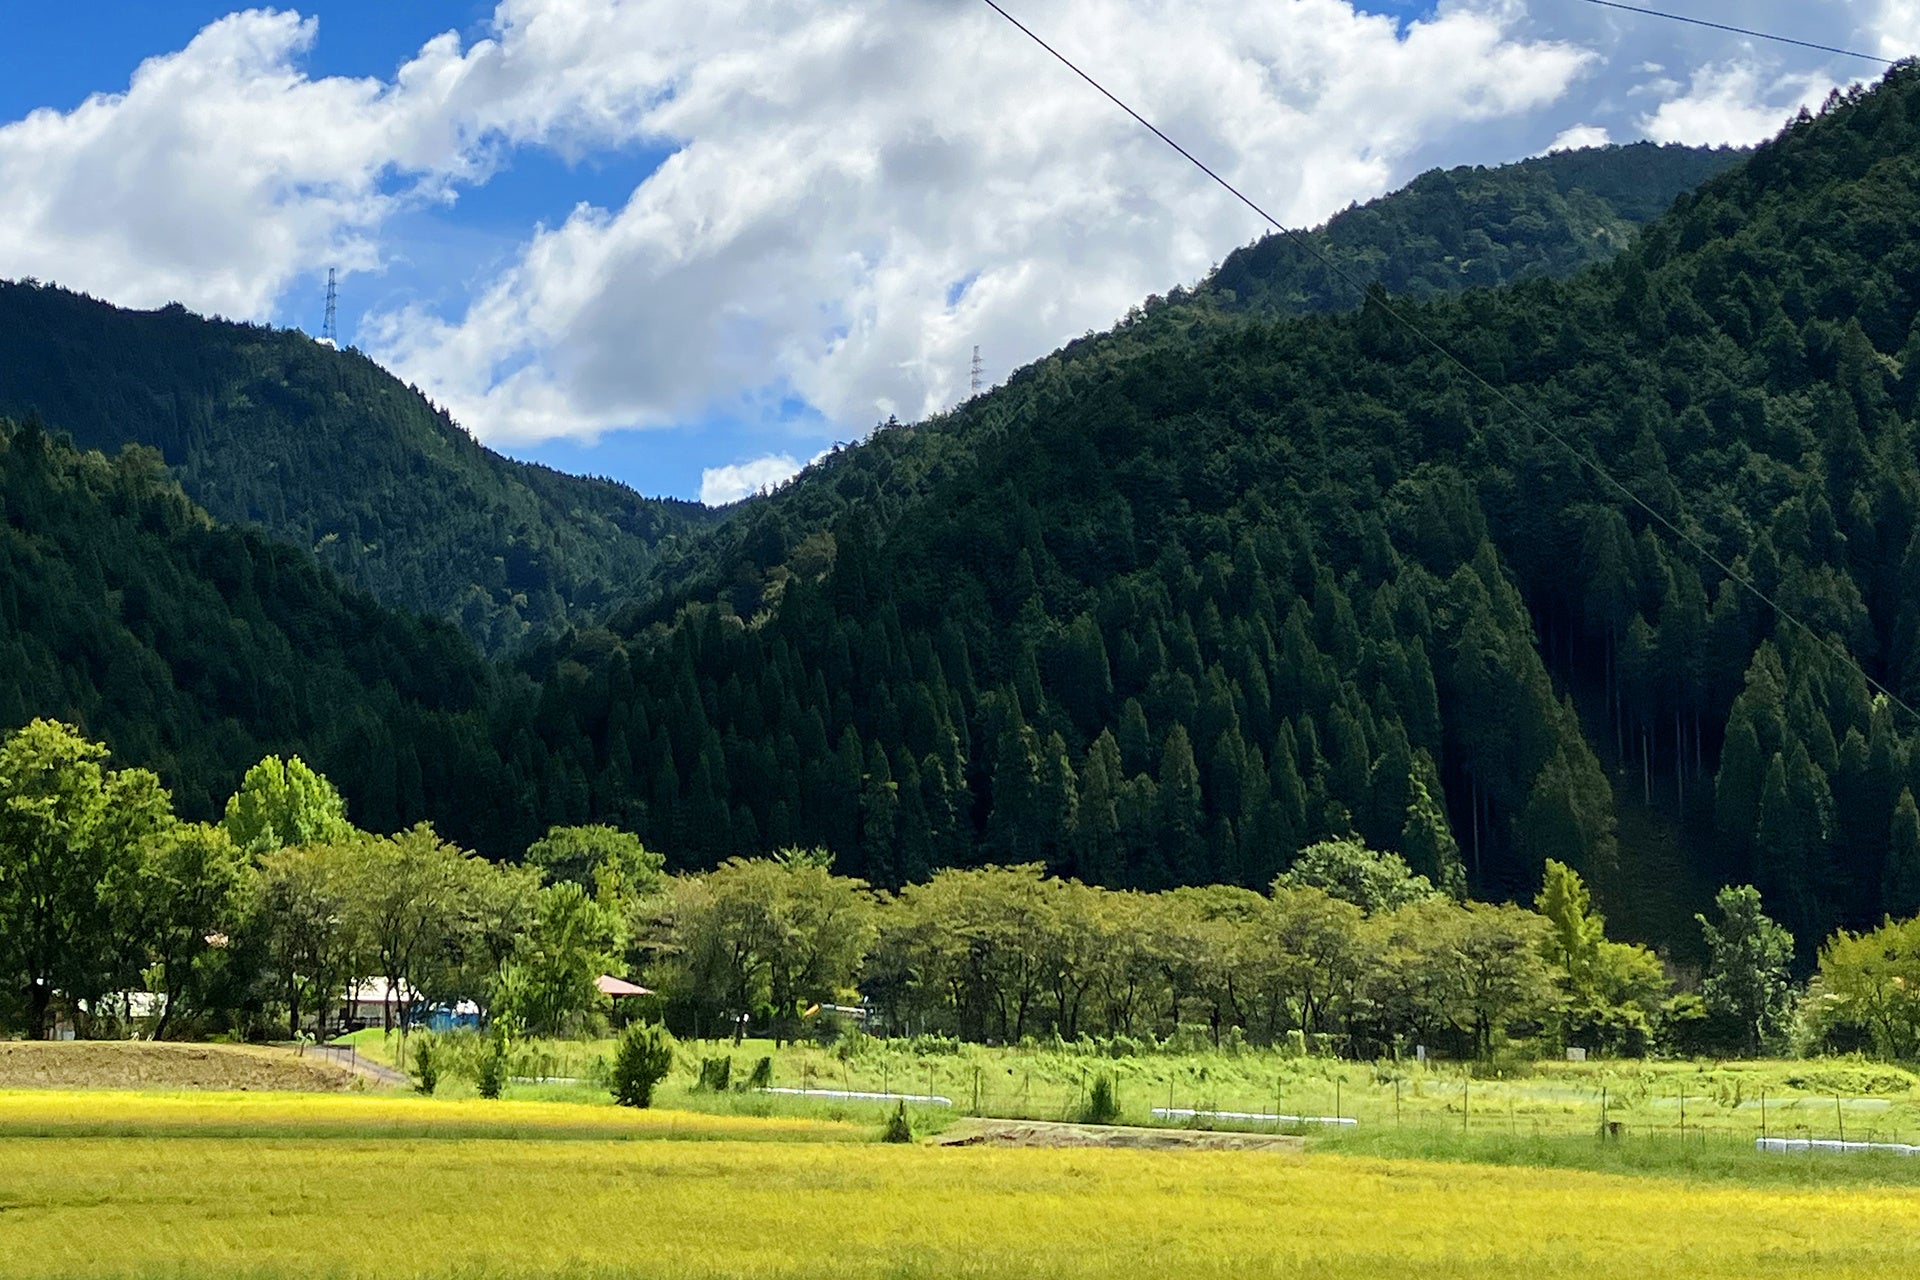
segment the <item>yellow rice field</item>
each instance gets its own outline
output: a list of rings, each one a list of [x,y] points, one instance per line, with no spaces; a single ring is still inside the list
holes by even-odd
[[[792,1141],[865,1141],[875,1131],[869,1126],[800,1119],[772,1119],[663,1110],[633,1110],[614,1106],[506,1100],[444,1100],[405,1095],[31,1090],[0,1092],[0,1138],[140,1137],[245,1138],[358,1138],[374,1140],[482,1138],[534,1140],[713,1139]],[[0,1186],[7,1176],[0,1165]]]
[[[51,1124],[50,1109],[163,1136],[0,1137],[0,1277],[686,1277],[1328,1277],[1795,1277],[1907,1275],[1920,1260],[1920,1193],[1882,1188],[1797,1189],[1311,1154],[903,1147],[804,1140],[848,1135],[848,1126],[527,1104],[353,1098],[291,1099],[37,1095],[43,1109],[0,1096],[0,1136]],[[450,1136],[483,1111],[551,1141]],[[630,1138],[701,1136],[704,1142],[613,1140],[586,1127],[585,1110]]]

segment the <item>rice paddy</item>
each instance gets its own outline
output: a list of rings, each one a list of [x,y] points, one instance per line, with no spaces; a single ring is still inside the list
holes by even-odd
[[[983,1149],[737,1140],[714,1117],[652,1116],[652,1137],[704,1124],[707,1142],[615,1141],[568,1127],[564,1107],[547,1142],[443,1136],[0,1137],[0,1277],[364,1277],[382,1280],[435,1277],[1065,1277],[1362,1276],[1813,1277],[1897,1274],[1920,1261],[1920,1196],[1887,1188],[1813,1189],[1704,1184],[1677,1195],[1670,1182],[1589,1173],[1267,1152]],[[290,1112],[268,1107],[252,1114],[264,1136]],[[94,1110],[123,1119],[139,1109],[115,1096]],[[461,1117],[463,1103],[411,1104]]]
[[[1283,1067],[1280,1090],[1341,1089],[1341,1107],[1367,1120],[1292,1149],[1062,1149],[878,1144],[883,1108],[697,1090],[684,1063],[652,1111],[618,1109],[592,1084],[517,1085],[500,1101],[363,1090],[327,1093],[32,1088],[0,1091],[0,1280],[329,1277],[436,1280],[987,1277],[1510,1277],[1834,1277],[1910,1273],[1920,1261],[1920,1159],[1755,1156],[1745,1114],[1755,1088],[1789,1101],[1852,1085],[1841,1101],[1904,1123],[1914,1081],[1904,1073],[1842,1064],[1544,1066],[1525,1078],[1465,1082],[1511,1104],[1479,1116],[1443,1111],[1441,1069],[1422,1080],[1429,1105],[1398,1126],[1380,1115],[1392,1084],[1379,1070],[1242,1054],[1126,1061],[1133,1092],[1189,1078],[1231,1095]],[[816,1050],[785,1051],[779,1069],[895,1086],[1031,1071],[1059,1093],[1048,1104],[1066,1112],[1084,1055],[1041,1051],[840,1060]],[[1613,1142],[1596,1138],[1582,1091],[1601,1079],[1631,1117],[1682,1085],[1709,1123],[1682,1136],[1654,1127]],[[964,1106],[920,1115],[920,1132],[963,1121]]]

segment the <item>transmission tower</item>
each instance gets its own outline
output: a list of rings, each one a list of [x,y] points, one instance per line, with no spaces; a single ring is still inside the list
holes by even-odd
[[[971,396],[976,397],[980,395],[983,389],[983,384],[981,350],[978,344],[973,349],[970,380]]]
[[[329,268],[327,280],[324,318],[322,330],[321,341],[330,346],[337,346],[336,317],[337,285],[337,269]]]

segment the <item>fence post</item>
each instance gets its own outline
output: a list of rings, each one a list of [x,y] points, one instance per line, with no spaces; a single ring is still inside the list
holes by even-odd
[[[1846,1139],[1845,1135],[1844,1118],[1840,1095],[1836,1092],[1835,1098],[1837,1122],[1838,1122],[1839,1139],[1843,1144]]]
[[[1402,1124],[1401,1106],[1401,1082],[1396,1073],[1394,1080],[1395,1104],[1395,1112],[1396,1128]]]
[[[1686,1095],[1683,1088],[1679,1095],[1679,1133],[1682,1144],[1684,1144],[1686,1117],[1685,1107],[1686,1103]]]
[[[1463,1073],[1463,1105],[1462,1109],[1463,1123],[1463,1133],[1467,1132],[1469,1127],[1470,1103],[1470,1073]]]
[[[1761,1135],[1763,1140],[1769,1136],[1768,1129],[1766,1102],[1766,1094],[1763,1088],[1760,1093],[1761,1123]]]

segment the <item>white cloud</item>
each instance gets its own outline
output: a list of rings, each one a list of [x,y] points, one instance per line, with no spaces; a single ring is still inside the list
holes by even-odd
[[[1640,122],[1647,137],[1657,142],[1699,144],[1728,142],[1745,145],[1758,143],[1778,133],[1801,106],[1816,107],[1831,87],[1831,82],[1809,76],[1768,76],[1751,63],[1734,63],[1700,69],[1685,95],[1664,102]]]
[[[725,505],[778,486],[798,473],[803,465],[787,454],[772,454],[736,464],[705,469],[702,474],[699,501],[710,506]]]
[[[804,403],[826,435],[852,435],[891,413],[908,420],[961,398],[973,344],[1005,372],[1207,267],[1261,230],[1255,219],[982,6],[967,0],[501,0],[486,40],[433,39],[387,79],[309,78],[301,62],[318,29],[295,14],[250,10],[209,25],[187,48],[143,63],[124,92],[0,126],[0,274],[49,278],[130,304],[179,300],[200,309],[263,319],[292,281],[324,263],[376,271],[394,213],[452,203],[517,148],[544,147],[569,157],[642,147],[672,152],[617,208],[579,207],[555,224],[529,228],[517,253],[468,288],[450,312],[390,303],[362,322],[359,340],[493,441],[589,436],[614,427],[669,425],[712,414],[778,424]],[[1595,7],[1456,0],[1405,28],[1339,0],[1022,0],[1016,12],[1291,224],[1313,223],[1434,163],[1489,162],[1615,137],[1724,142],[1763,137],[1857,65]],[[1743,24],[1903,53],[1920,37],[1920,0],[1751,0]]]
[[[1581,124],[1565,129],[1547,146],[1544,153],[1607,146],[1612,141],[1610,131],[1605,127]]]
[[[308,79],[296,67],[318,28],[296,14],[249,10],[206,27],[184,50],[141,63],[124,94],[93,96],[69,113],[41,110],[0,129],[0,276],[36,275],[136,306],[183,300],[199,308],[249,318],[264,317],[290,277],[324,262],[365,269],[378,260],[371,234],[396,203],[395,176],[467,169],[458,139],[434,135],[435,122],[416,111],[406,83],[388,87],[374,80]],[[445,43],[422,51],[423,61],[454,52]]]
[[[378,317],[364,330],[374,350],[496,440],[674,423],[715,411],[755,416],[796,395],[844,430],[895,414],[910,420],[960,398],[974,342],[1004,369],[1113,319],[1146,294],[1195,277],[1260,228],[1250,215],[983,7],[949,0],[849,0],[790,7],[724,0],[697,7],[657,0],[513,0],[500,9],[497,41],[470,51],[464,72],[528,104],[496,115],[525,138],[649,138],[677,148],[619,210],[585,208],[533,236],[519,259],[452,318],[413,308]],[[1463,7],[1405,29],[1332,0],[1249,7],[1236,0],[1182,0],[1143,7],[1118,0],[1033,0],[1021,14],[1112,80],[1112,87],[1297,224],[1379,192],[1404,156],[1435,136],[1548,104],[1584,69],[1588,55],[1563,43],[1512,39],[1501,16]]]
[[[1878,53],[1889,59],[1902,59],[1920,55],[1920,0],[1882,0],[1872,26]]]

